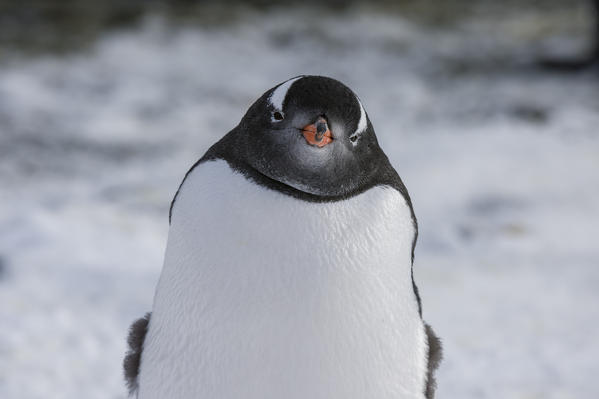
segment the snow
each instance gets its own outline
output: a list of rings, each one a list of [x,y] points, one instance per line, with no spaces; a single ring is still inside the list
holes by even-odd
[[[508,32],[497,22],[489,24],[464,20],[458,28],[430,27],[373,11],[330,13],[312,19],[309,9],[298,9],[292,14],[279,10],[261,14],[249,12],[240,23],[219,26],[170,28],[159,18],[150,18],[138,28],[105,34],[91,48],[61,56],[9,57],[0,64],[0,389],[1,398],[125,398],[121,367],[128,325],[150,309],[166,242],[169,202],[188,167],[218,138],[236,125],[249,105],[271,86],[299,74],[323,74],[337,78],[355,89],[372,121],[382,144],[410,191],[421,227],[414,271],[423,298],[424,316],[443,340],[446,355],[438,374],[438,398],[590,398],[599,395],[594,379],[599,373],[599,247],[597,243],[599,214],[599,94],[596,77],[589,73],[566,76],[536,69],[531,63],[539,46],[529,13],[510,23]]]

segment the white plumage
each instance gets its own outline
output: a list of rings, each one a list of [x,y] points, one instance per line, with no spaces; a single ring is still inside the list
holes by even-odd
[[[408,205],[397,189],[379,186],[346,200],[326,203],[305,202],[258,185],[231,169],[225,160],[202,163],[190,173],[181,188],[174,207],[163,271],[157,288],[152,315],[142,354],[139,399],[190,399],[380,399],[423,398],[427,364],[427,340],[411,281],[411,249],[414,230]]]
[[[289,89],[294,82],[302,78],[302,75],[297,77],[293,78],[286,81],[277,86],[269,97],[268,102],[273,106],[276,111],[282,112],[283,108],[283,104]]]

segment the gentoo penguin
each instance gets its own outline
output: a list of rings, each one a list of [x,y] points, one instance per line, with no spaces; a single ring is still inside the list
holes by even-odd
[[[441,358],[440,342],[422,319],[419,294],[412,275],[413,254],[418,230],[411,202],[404,184],[379,146],[371,123],[358,97],[346,86],[330,77],[300,76],[286,81],[267,91],[249,109],[238,125],[215,144],[189,169],[171,204],[169,234],[163,270],[155,294],[152,313],[134,323],[130,331],[129,350],[124,363],[129,390],[140,399],[366,399],[433,398],[435,388],[433,373]]]

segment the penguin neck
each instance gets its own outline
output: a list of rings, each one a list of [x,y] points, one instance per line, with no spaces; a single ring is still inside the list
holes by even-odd
[[[194,169],[203,163],[208,161],[223,160],[227,162],[230,168],[257,184],[291,197],[307,202],[320,203],[342,201],[361,194],[370,189],[379,186],[384,186],[396,189],[404,199],[410,211],[410,215],[415,233],[411,252],[413,259],[418,230],[418,226],[409,193],[403,182],[382,151],[376,162],[377,163],[376,174],[358,188],[343,195],[331,196],[320,196],[303,191],[266,176],[254,168],[245,160],[246,154],[240,153],[248,146],[244,143],[245,131],[248,127],[240,124],[211,147],[190,169],[185,176],[171,203],[169,214],[170,221],[174,204],[178,197],[179,191],[189,175]]]

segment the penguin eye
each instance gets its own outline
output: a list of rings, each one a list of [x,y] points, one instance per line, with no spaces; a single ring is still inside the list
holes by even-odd
[[[282,113],[278,111],[275,111],[272,115],[273,122],[274,121],[280,121],[284,119],[284,117]]]

